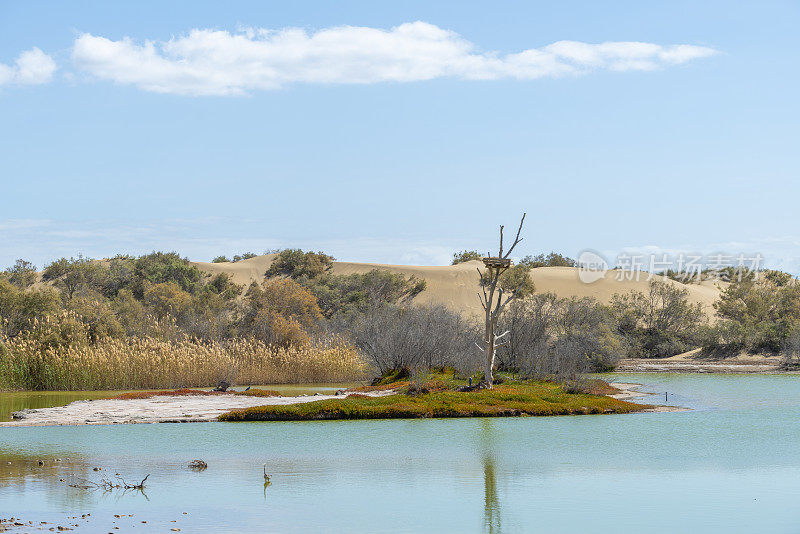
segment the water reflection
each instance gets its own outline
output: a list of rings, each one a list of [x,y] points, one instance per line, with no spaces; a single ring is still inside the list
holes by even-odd
[[[52,456],[34,455],[0,448],[0,490],[22,494],[40,492],[52,507],[74,509],[94,503],[94,499],[90,493],[69,486],[76,480],[87,479],[93,468],[82,456],[73,452]]]
[[[484,531],[491,534],[497,534],[502,532],[502,525],[500,503],[498,495],[495,453],[495,432],[492,419],[481,419],[479,432],[483,466],[484,482]]]
[[[493,457],[488,455],[483,457],[484,483],[484,531],[491,534],[496,534],[502,532],[502,526],[500,510],[500,503],[498,497],[497,485],[495,467],[495,461]]]

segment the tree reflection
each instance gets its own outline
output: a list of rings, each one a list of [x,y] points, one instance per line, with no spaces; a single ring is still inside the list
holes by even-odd
[[[489,419],[482,419],[480,423],[480,440],[482,451],[482,457],[484,477],[484,531],[491,534],[496,534],[502,532],[502,526],[500,504],[497,485],[496,466],[494,454],[494,431],[493,422]]]
[[[484,481],[484,487],[485,491],[484,500],[484,531],[491,534],[502,533],[500,506],[498,496],[495,466],[495,462],[492,456],[486,455],[483,459]]]

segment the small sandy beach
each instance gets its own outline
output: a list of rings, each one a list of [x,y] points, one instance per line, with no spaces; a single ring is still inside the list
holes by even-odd
[[[343,399],[350,393],[339,395],[311,395],[280,397],[252,397],[236,395],[181,395],[171,396],[165,395],[142,399],[108,399],[75,401],[65,406],[22,410],[13,414],[14,420],[9,422],[0,422],[2,427],[63,425],[95,425],[118,424],[206,422],[214,421],[223,413],[233,410],[268,405],[296,404],[326,399]],[[365,393],[372,396],[384,395],[388,392]]]
[[[608,396],[616,399],[634,402],[637,399],[646,395],[646,392],[639,391],[643,384],[632,383],[610,382],[609,385],[620,390],[619,393],[608,395]],[[674,406],[654,405],[654,406],[643,411],[639,413],[667,412],[688,411],[689,409],[684,407]]]

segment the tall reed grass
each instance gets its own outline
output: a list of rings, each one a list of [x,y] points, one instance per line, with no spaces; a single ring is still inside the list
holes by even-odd
[[[46,319],[24,334],[11,339],[0,336],[0,388],[34,390],[83,390],[156,389],[212,386],[223,380],[236,384],[265,384],[357,381],[365,378],[369,367],[356,349],[342,338],[334,337],[300,348],[274,348],[254,339],[242,339],[222,342],[201,342],[184,337],[176,340],[165,340],[152,337],[106,338],[91,342],[64,341],[63,322]]]

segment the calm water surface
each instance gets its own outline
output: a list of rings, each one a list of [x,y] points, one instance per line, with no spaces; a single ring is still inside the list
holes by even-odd
[[[690,407],[688,412],[542,418],[268,423],[232,423],[0,428],[0,516],[63,523],[64,517],[92,513],[88,521],[78,520],[78,532],[138,531],[239,532],[800,532],[800,446],[800,375],[691,375],[615,374],[613,380],[643,383],[655,402],[670,392],[670,403]],[[91,480],[117,472],[131,480],[150,474],[145,493],[92,491],[68,487],[70,475]],[[203,458],[210,466],[203,472],[192,472],[185,465],[194,458]],[[266,462],[273,484],[264,488],[262,467]],[[114,514],[130,514],[134,517],[114,518]]]

